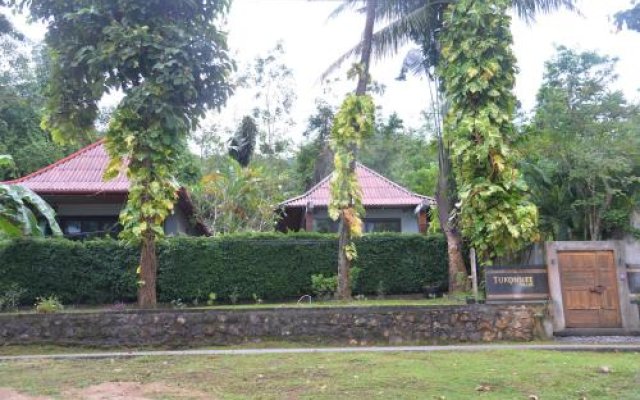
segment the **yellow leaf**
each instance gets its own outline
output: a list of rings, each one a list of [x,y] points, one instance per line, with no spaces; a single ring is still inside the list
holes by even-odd
[[[478,69],[474,67],[471,67],[467,69],[467,74],[469,78],[473,78],[474,77],[478,74],[479,70]]]

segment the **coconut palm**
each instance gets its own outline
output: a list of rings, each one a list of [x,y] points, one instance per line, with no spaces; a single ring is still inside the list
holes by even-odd
[[[339,245],[338,260],[338,283],[337,294],[339,299],[343,300],[347,300],[351,298],[351,286],[349,283],[349,274],[352,258],[349,254],[351,246],[353,228],[352,230],[351,224],[356,224],[360,222],[348,217],[351,215],[357,215],[356,209],[356,205],[353,200],[353,194],[348,194],[351,198],[348,207],[340,211]],[[374,27],[376,15],[377,0],[366,0],[366,5],[364,9],[366,16],[365,25],[362,38],[362,44],[359,49],[360,61],[357,67],[358,78],[355,93],[356,96],[364,96],[367,91],[368,84],[370,81],[369,71],[371,59]],[[349,150],[353,156],[349,164],[349,175],[355,177],[356,162],[358,150],[356,144],[351,144]]]
[[[408,43],[415,42],[422,47],[428,43],[430,52],[435,49],[437,34],[442,27],[442,16],[447,6],[456,0],[376,0],[375,21],[386,24],[372,35],[372,57],[378,59],[397,54],[398,50]],[[527,22],[533,22],[536,15],[552,12],[562,8],[576,11],[575,0],[512,0],[512,8],[520,18]],[[364,0],[346,0],[330,14],[330,18],[335,17],[348,10],[354,10],[360,13],[365,13],[367,8],[363,6]],[[342,55],[330,66],[325,74],[330,73],[347,60],[362,53],[364,42],[363,40]],[[427,43],[422,42],[425,36],[432,40]]]
[[[431,106],[438,148],[439,170],[436,192],[436,201],[438,205],[438,218],[442,229],[447,238],[449,259],[449,292],[463,291],[466,272],[462,251],[462,239],[455,220],[456,193],[448,147],[443,137],[443,117],[446,113],[446,108],[436,71],[440,53],[438,37],[443,27],[443,19],[445,8],[455,0],[377,0],[376,5],[376,20],[387,24],[372,35],[370,44],[373,58],[380,58],[395,55],[401,47],[411,42],[416,43],[420,48],[409,52],[404,61],[400,78],[404,78],[408,72],[424,74],[428,77]],[[575,0],[512,0],[513,8],[518,16],[528,22],[532,22],[537,14],[551,12],[561,8],[575,10]],[[336,69],[345,61],[360,53],[365,46],[365,41],[361,41],[335,61],[324,74],[323,78]],[[345,0],[330,16],[334,17],[347,10],[365,11],[362,0]]]

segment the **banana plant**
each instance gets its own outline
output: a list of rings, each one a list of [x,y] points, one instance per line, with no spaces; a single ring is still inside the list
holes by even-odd
[[[51,206],[39,196],[28,188],[18,185],[14,185],[0,184],[0,238],[10,238],[24,236],[34,236],[39,237],[45,234],[44,230],[39,226],[38,217],[44,218],[47,222],[54,236],[61,236],[62,232],[55,219],[55,213]],[[13,163],[11,156],[0,155],[0,167],[10,167]]]

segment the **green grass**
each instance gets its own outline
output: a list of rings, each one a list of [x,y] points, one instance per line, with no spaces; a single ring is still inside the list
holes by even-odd
[[[494,351],[474,353],[383,353],[265,355],[251,356],[154,357],[108,360],[0,362],[0,387],[10,388],[32,395],[45,395],[63,399],[65,390],[85,387],[105,382],[125,382],[158,383],[190,390],[193,398],[246,399],[327,399],[346,398],[363,399],[378,398],[401,399],[527,399],[531,394],[543,399],[638,399],[640,395],[640,355],[635,353],[596,353],[533,351]],[[150,398],[174,399],[186,398],[169,391],[163,395]],[[598,372],[598,368],[605,365],[613,372],[606,374]],[[477,390],[482,385],[486,391]]]
[[[343,301],[332,300],[328,301],[302,300],[298,302],[265,303],[259,304],[218,305],[203,307],[205,309],[244,309],[267,308],[283,308],[287,307],[302,308],[333,307],[363,307],[386,306],[430,306],[453,305],[460,305],[464,304],[464,299],[460,298],[454,298],[442,297],[431,299],[384,299],[380,300],[374,299]]]
[[[374,299],[343,301],[334,300],[324,301],[318,301],[314,299],[310,302],[306,299],[299,302],[293,301],[288,302],[266,303],[247,303],[233,305],[229,304],[220,304],[209,306],[200,305],[195,307],[190,303],[185,303],[183,308],[178,309],[223,310],[238,310],[261,309],[284,308],[308,308],[331,307],[364,307],[387,306],[429,306],[460,305],[465,304],[464,296],[452,297],[443,297],[430,299],[410,297],[386,299]],[[65,306],[64,310],[59,313],[75,313],[109,311],[113,311],[113,308],[106,306]],[[6,312],[3,314],[35,314],[35,308],[22,308],[18,310],[10,312]],[[176,307],[170,304],[160,304],[158,309],[176,309]],[[128,305],[125,309],[136,309],[135,305]]]

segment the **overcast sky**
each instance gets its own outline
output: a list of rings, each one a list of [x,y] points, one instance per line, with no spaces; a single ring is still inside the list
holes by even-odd
[[[240,66],[271,49],[281,39],[286,51],[285,62],[294,72],[298,99],[294,108],[294,118],[297,124],[291,131],[292,138],[299,139],[307,117],[314,110],[314,100],[324,94],[319,77],[329,64],[359,40],[364,24],[364,16],[349,13],[328,21],[328,15],[340,2],[336,0],[234,0],[228,19],[229,45]],[[582,16],[563,11],[552,15],[538,17],[537,22],[528,25],[514,18],[513,29],[516,54],[520,71],[517,77],[516,94],[526,111],[534,105],[536,92],[541,82],[544,64],[553,54],[555,45],[562,45],[581,50],[596,50],[602,53],[618,57],[619,86],[631,100],[637,100],[640,83],[638,76],[638,50],[640,43],[640,33],[628,32],[616,32],[611,19],[615,12],[629,7],[630,0],[581,0],[579,6]],[[387,114],[396,110],[408,125],[418,126],[421,112],[425,109],[428,101],[426,83],[416,77],[403,82],[396,81],[403,57],[410,46],[395,57],[376,62],[372,70],[373,78],[387,86],[386,94],[377,100]],[[241,92],[231,99],[221,115],[213,115],[209,118],[228,125],[239,119],[253,107],[251,98]],[[338,102],[340,96],[348,90],[353,90],[355,83],[345,82],[334,87],[332,101]],[[19,24],[35,40],[41,39],[44,33],[42,27],[29,27]],[[344,70],[335,75],[344,79]]]

